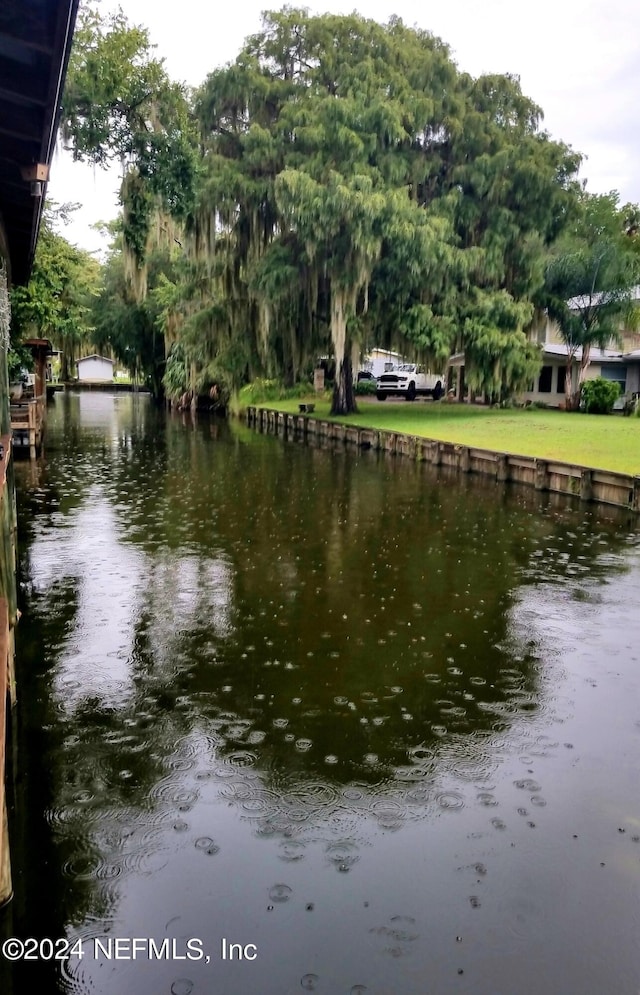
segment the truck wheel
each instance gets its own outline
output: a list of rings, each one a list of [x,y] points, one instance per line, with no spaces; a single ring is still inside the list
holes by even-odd
[[[433,390],[432,395],[434,400],[439,400],[443,393],[443,390],[441,381],[438,381],[435,386]]]
[[[384,393],[378,392],[377,391],[376,396],[379,401],[383,401],[386,400],[387,395]]]
[[[411,382],[408,387],[407,393],[406,395],[407,401],[414,401],[416,397],[416,390],[415,383]]]

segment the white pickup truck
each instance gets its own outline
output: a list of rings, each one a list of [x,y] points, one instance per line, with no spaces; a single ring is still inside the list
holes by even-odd
[[[376,395],[379,401],[383,401],[389,396],[400,396],[411,402],[418,396],[431,396],[437,401],[444,393],[445,378],[443,374],[434,374],[427,370],[425,366],[417,364],[406,363],[396,367],[391,371],[385,373],[377,379],[376,388]]]

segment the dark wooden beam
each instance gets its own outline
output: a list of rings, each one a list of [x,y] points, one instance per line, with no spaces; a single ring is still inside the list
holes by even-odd
[[[30,106],[45,107],[47,102],[45,97],[32,94],[26,94],[22,92],[13,91],[7,88],[0,86],[0,103],[10,103],[17,106],[22,106],[26,107]]]

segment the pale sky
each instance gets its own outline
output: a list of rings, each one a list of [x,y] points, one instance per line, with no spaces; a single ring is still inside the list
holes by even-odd
[[[592,193],[619,191],[621,202],[640,202],[640,2],[636,0],[542,0],[533,5],[504,0],[449,0],[431,6],[406,0],[361,0],[359,4],[332,0],[319,4],[300,4],[315,12],[352,12],[384,22],[396,14],[406,23],[429,31],[447,43],[459,68],[476,76],[486,72],[518,74],[523,92],[544,109],[543,126],[551,135],[586,156],[581,173]],[[201,0],[182,0],[170,4],[165,0],[126,0],[122,3],[102,0],[101,9],[110,10],[122,5],[130,22],[146,26],[171,77],[197,87],[213,69],[234,60],[246,36],[259,31],[261,10],[281,8],[282,4],[251,0],[209,5]],[[117,216],[118,175],[73,164],[68,154],[58,151],[52,167],[48,194],[58,202],[79,201],[84,205],[64,234],[71,241],[91,251],[105,246],[100,236],[91,230],[91,224]]]

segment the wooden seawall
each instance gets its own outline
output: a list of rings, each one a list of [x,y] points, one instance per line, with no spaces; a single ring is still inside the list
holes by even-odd
[[[289,414],[277,410],[252,406],[246,409],[247,423],[261,431],[304,438],[329,439],[346,444],[404,456],[417,461],[425,461],[437,466],[450,467],[462,473],[476,473],[491,477],[500,482],[517,482],[541,491],[574,496],[584,502],[593,502],[625,509],[636,513],[640,512],[640,477],[553,460],[525,456],[375,429],[361,428],[337,422],[323,420],[304,414]]]

